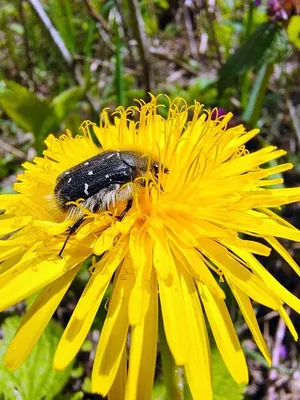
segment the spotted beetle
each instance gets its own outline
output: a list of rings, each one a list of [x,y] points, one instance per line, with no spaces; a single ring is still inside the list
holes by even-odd
[[[159,162],[152,160],[140,153],[131,151],[105,151],[93,157],[76,165],[60,174],[57,179],[54,191],[55,198],[58,206],[62,211],[68,213],[68,218],[79,218],[68,228],[68,235],[59,254],[60,257],[70,237],[84,221],[85,217],[82,213],[81,209],[72,204],[67,204],[83,198],[82,206],[92,212],[96,212],[108,210],[110,206],[114,207],[117,202],[124,201],[128,201],[124,210],[117,218],[121,220],[126,214],[132,206],[133,189],[133,185],[126,185],[127,183],[134,182],[136,178],[145,176],[149,168],[153,176],[157,179],[160,168]],[[136,182],[141,186],[145,185],[145,180],[141,179]],[[169,172],[167,168],[162,168],[165,173]]]

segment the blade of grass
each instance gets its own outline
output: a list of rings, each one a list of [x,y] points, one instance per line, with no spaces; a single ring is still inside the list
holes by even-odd
[[[145,24],[143,19],[142,14],[138,0],[127,0],[128,6],[129,6],[132,28],[136,39],[138,43],[139,53],[143,68],[145,84],[145,88],[146,92],[151,92],[154,87],[154,77],[152,68],[151,57],[149,50],[149,46],[148,39],[146,32]]]
[[[122,48],[121,40],[120,38],[117,26],[115,26],[116,32],[116,38],[115,59],[115,83],[116,89],[117,105],[119,106],[121,105],[125,105],[126,99],[125,100],[124,81],[123,67]]]
[[[54,23],[69,51],[73,54],[75,53],[76,43],[74,30],[72,29],[74,26],[70,20],[73,20],[72,10],[69,8],[73,7],[69,4],[68,9],[66,7],[66,2],[63,0],[52,0],[53,2],[52,6],[49,9],[50,15]]]
[[[68,0],[62,0],[63,7],[65,11],[65,17],[66,15],[65,21],[70,40],[69,43],[71,47],[69,48],[72,52],[72,54],[76,54],[77,50],[76,35],[76,29],[74,21],[75,21],[75,18],[73,13],[72,4],[73,3]]]
[[[41,4],[38,0],[28,0],[37,16],[44,26],[51,37],[54,43],[61,54],[65,62],[68,66],[74,77],[76,81],[81,86],[85,86],[85,83],[78,66],[75,62],[72,56],[68,50],[58,31],[54,27],[50,19],[44,10]],[[86,92],[86,97],[94,113],[96,114],[99,108],[90,92]]]
[[[246,42],[249,38],[252,31],[253,25],[255,1],[253,0],[249,0],[248,3],[248,9],[245,29],[243,37],[243,41]],[[250,77],[249,76],[250,70],[246,70],[241,80],[242,83],[241,88],[241,101],[242,107],[245,111],[248,101],[249,95]]]
[[[91,60],[93,56],[93,43],[94,35],[96,31],[96,26],[93,20],[89,18],[88,23],[88,27],[86,33],[83,50],[84,56],[83,71],[85,81],[87,85],[91,82],[91,76],[92,78],[91,69]]]

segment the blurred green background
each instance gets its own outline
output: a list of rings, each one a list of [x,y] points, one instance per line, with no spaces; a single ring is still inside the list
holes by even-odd
[[[247,128],[260,127],[261,135],[250,143],[250,148],[256,149],[270,143],[289,151],[285,160],[295,163],[295,168],[284,175],[286,186],[298,186],[300,182],[300,14],[300,1],[180,0],[71,0],[1,0],[0,11],[0,192],[6,193],[12,192],[12,185],[23,162],[43,153],[43,139],[50,133],[58,134],[69,128],[75,135],[84,119],[98,122],[101,110],[108,107],[112,110],[118,105],[129,106],[135,98],[149,99],[148,92],[168,94],[171,98],[182,95],[191,105],[195,99],[210,108],[218,107],[218,115],[231,111],[235,114],[231,125],[244,123]],[[32,358],[17,373],[11,374],[0,364],[0,399],[95,399],[101,397],[90,394],[90,373],[95,345],[105,313],[105,309],[98,315],[89,338],[74,364],[63,373],[54,373],[51,368],[52,357],[55,346],[88,277],[83,271],[64,300]],[[278,360],[274,369],[269,369],[257,350],[242,320],[236,305],[232,302],[230,309],[247,356],[250,370],[250,382],[247,387],[236,385],[228,375],[213,345],[213,362],[215,399],[300,399],[299,349],[288,333],[277,339],[282,330],[277,315],[257,306],[258,317],[273,355]],[[2,355],[6,344],[16,328],[18,318],[29,304],[24,304],[11,309],[1,315]],[[293,280],[284,262],[274,257],[270,258],[268,267],[287,288],[300,296],[300,285]],[[169,398],[163,383],[161,361],[159,356],[153,396],[154,400]],[[292,205],[283,209],[283,216],[300,228],[299,205]],[[300,259],[299,244],[285,243],[296,260]],[[300,325],[292,313],[291,317],[300,331]],[[187,389],[183,398],[191,398]],[[41,352],[46,352],[47,356],[41,357]]]

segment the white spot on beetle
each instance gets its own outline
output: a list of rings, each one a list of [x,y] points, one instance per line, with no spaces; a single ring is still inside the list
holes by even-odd
[[[69,175],[70,173],[71,172],[67,171],[66,170],[65,175]]]
[[[85,166],[90,164],[89,163],[88,161],[84,163]]]
[[[109,178],[109,174],[107,174],[106,173],[105,178]]]
[[[68,181],[68,183],[70,183],[72,179],[73,178],[69,178]]]
[[[84,185],[85,189],[84,187],[84,193],[88,196],[89,196],[89,192],[88,191],[89,186],[86,182]]]
[[[114,154],[112,154],[108,156],[105,158],[108,159],[114,156]]]
[[[93,171],[92,170],[88,172],[88,175],[93,175]]]

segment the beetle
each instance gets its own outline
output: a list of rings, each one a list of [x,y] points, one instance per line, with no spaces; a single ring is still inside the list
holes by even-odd
[[[157,181],[160,168],[165,173],[169,172],[167,168],[161,168],[159,162],[151,159],[144,154],[132,151],[111,150],[104,151],[97,155],[80,163],[65,171],[58,176],[54,190],[55,199],[58,206],[62,211],[68,214],[68,218],[79,218],[68,228],[68,235],[59,254],[60,258],[68,240],[83,222],[86,216],[82,215],[82,210],[69,202],[75,202],[80,199],[83,199],[82,206],[88,210],[94,213],[108,210],[110,206],[115,206],[117,202],[123,201],[127,201],[127,205],[121,214],[117,218],[121,221],[131,207],[133,199],[133,185],[126,185],[126,184],[135,182],[136,178],[142,178],[146,176],[148,169]],[[146,179],[137,179],[137,184],[141,186],[145,186]]]

